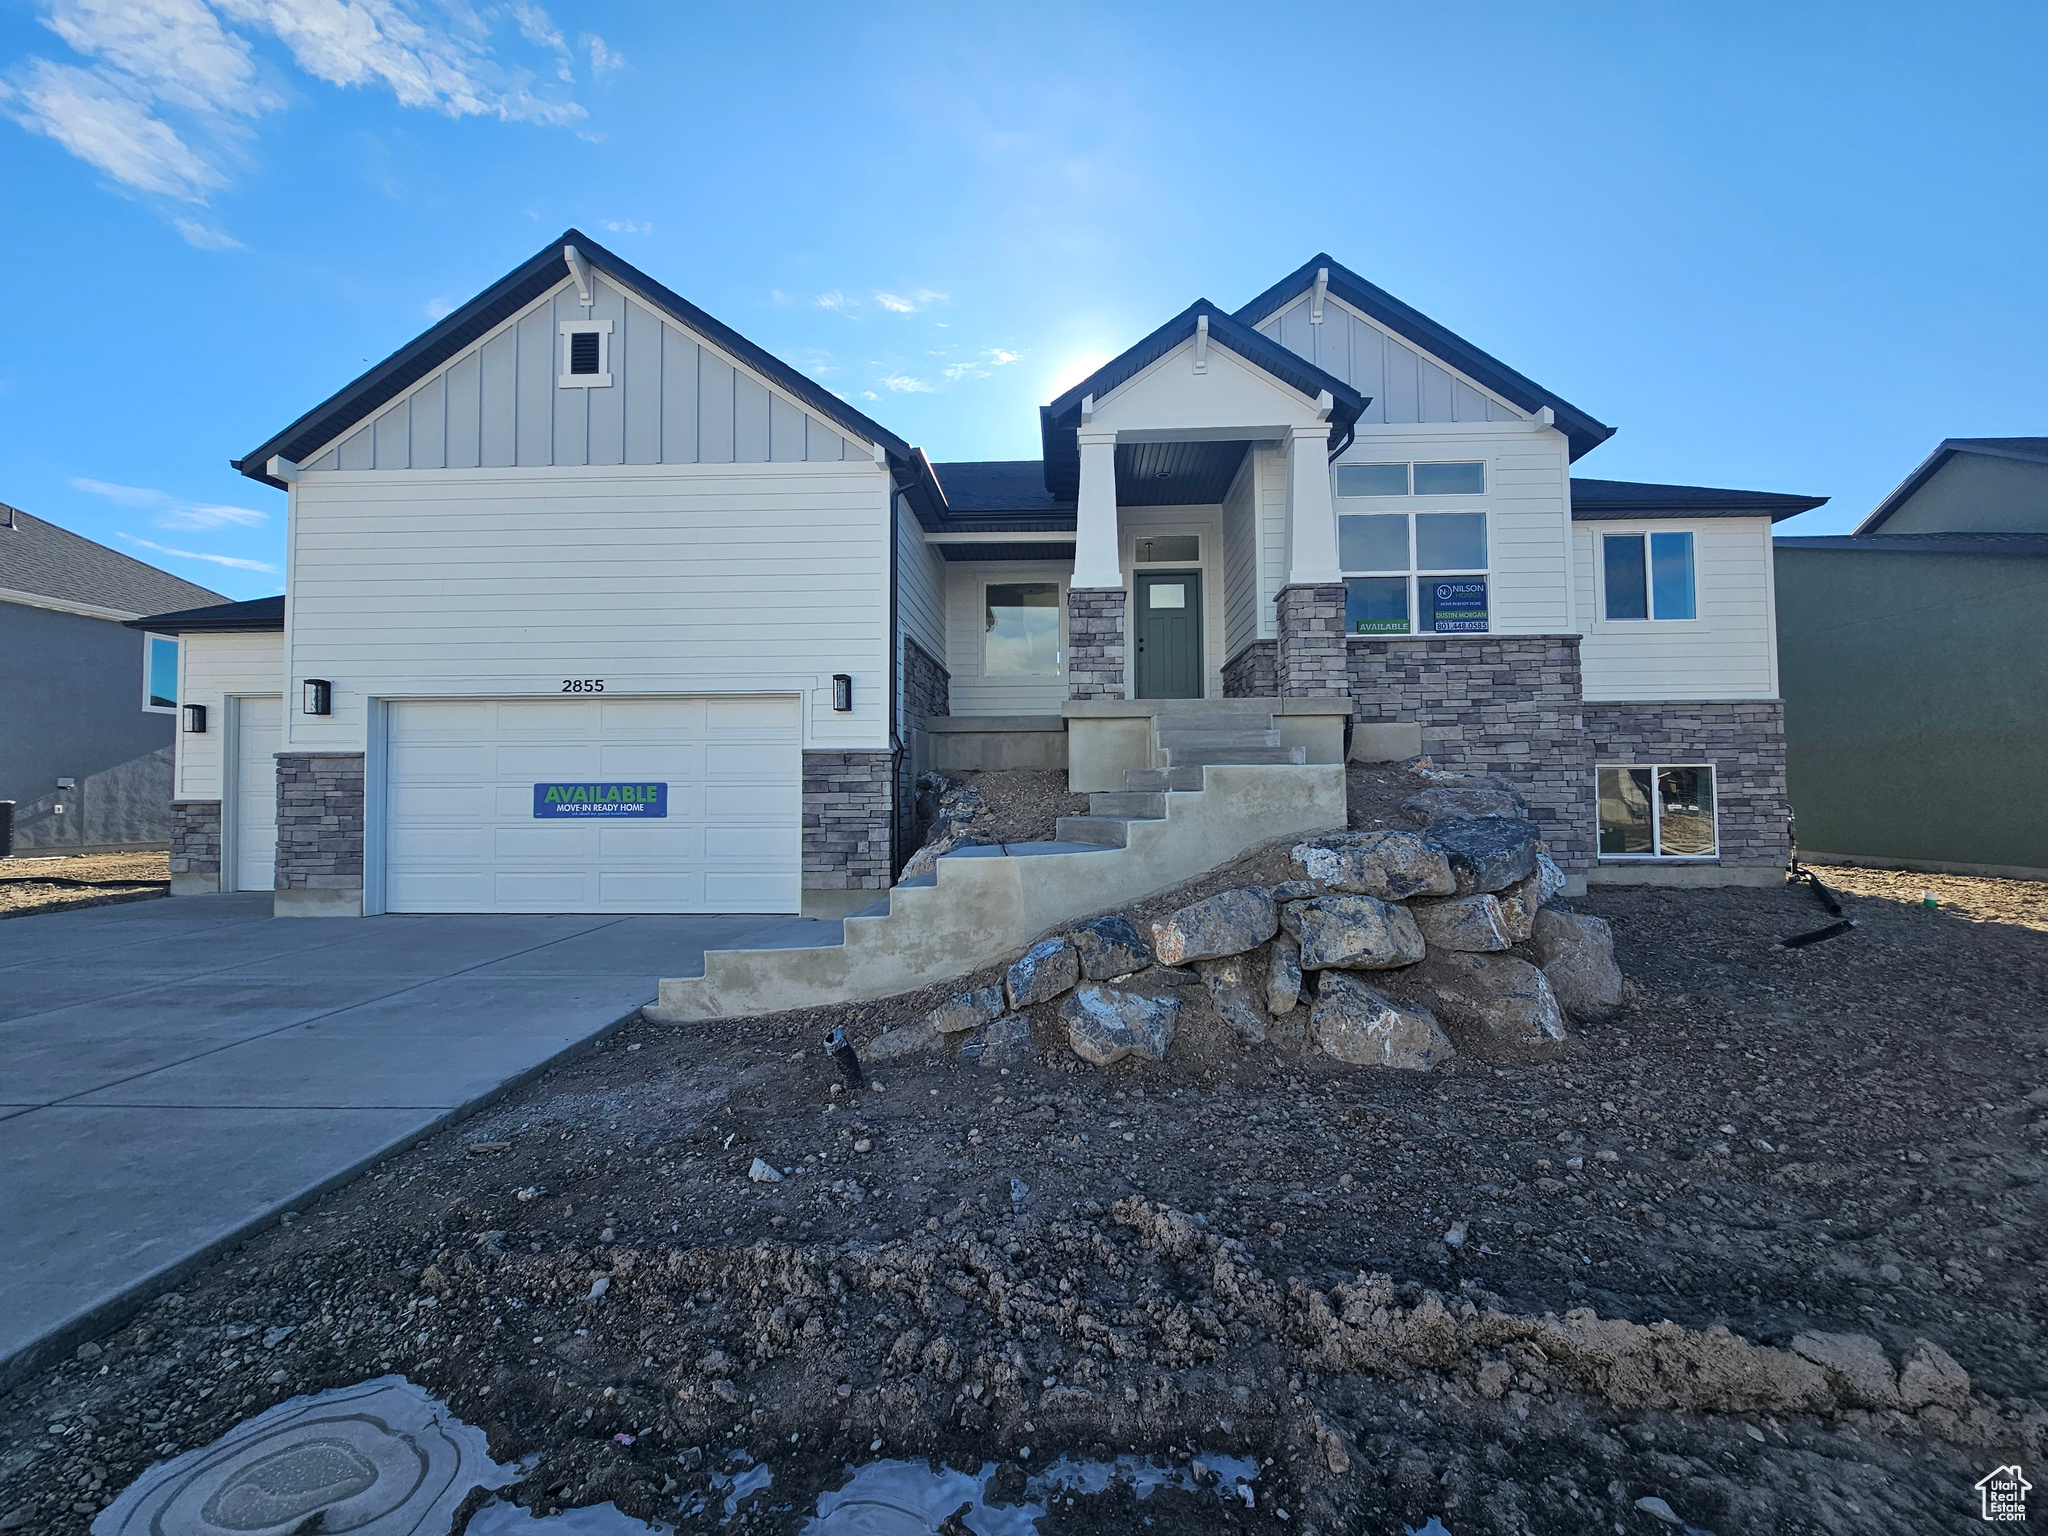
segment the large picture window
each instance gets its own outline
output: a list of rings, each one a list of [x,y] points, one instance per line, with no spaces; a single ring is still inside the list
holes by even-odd
[[[1714,768],[1710,764],[1600,766],[1597,770],[1599,827],[1598,850],[1601,857],[1652,858],[1711,858],[1717,854]]]
[[[1602,535],[1604,613],[1607,620],[1693,620],[1697,615],[1694,568],[1694,538],[1690,531]]]
[[[175,713],[177,708],[178,672],[178,640],[173,637],[150,634],[145,636],[144,698],[142,707],[149,712]]]
[[[984,677],[1038,677],[1058,675],[1061,607],[1058,584],[1048,583],[990,583],[985,589]]]
[[[1487,514],[1476,512],[1393,512],[1349,514],[1339,516],[1339,559],[1346,576],[1346,633],[1356,635],[1487,633],[1489,629]]]

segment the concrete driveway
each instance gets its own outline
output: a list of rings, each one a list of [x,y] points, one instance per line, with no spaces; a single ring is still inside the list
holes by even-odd
[[[277,1216],[604,1033],[654,997],[658,977],[698,972],[706,946],[829,943],[840,925],[774,917],[451,916],[275,921],[267,894],[166,899],[0,922],[0,1389],[115,1323],[188,1270]]]

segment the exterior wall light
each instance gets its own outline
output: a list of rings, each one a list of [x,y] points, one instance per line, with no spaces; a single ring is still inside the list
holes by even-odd
[[[315,716],[327,716],[331,714],[331,682],[321,679],[306,679],[303,684],[302,713]]]
[[[205,734],[207,730],[207,706],[199,703],[188,703],[183,706],[183,724],[185,733],[194,735]]]
[[[851,712],[853,708],[852,695],[852,679],[850,675],[841,673],[833,675],[833,711],[838,712]]]

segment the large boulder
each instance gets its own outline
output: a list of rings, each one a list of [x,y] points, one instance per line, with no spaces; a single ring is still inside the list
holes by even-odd
[[[871,1040],[859,1053],[861,1060],[868,1064],[901,1060],[914,1056],[934,1054],[946,1045],[945,1035],[933,1027],[928,1017],[887,1031]]]
[[[1251,1042],[1262,1042],[1266,1037],[1265,1016],[1255,1003],[1248,981],[1249,957],[1240,955],[1217,960],[1197,962],[1194,968],[1201,977],[1221,1016],[1239,1038]]]
[[[1429,948],[1471,952],[1506,951],[1513,941],[1502,900],[1489,893],[1434,901],[1415,902],[1408,909]]]
[[[989,1022],[961,1047],[960,1055],[982,1067],[991,1069],[1030,1064],[1038,1061],[1038,1053],[1027,1020],[1015,1014],[1007,1014]]]
[[[926,1015],[924,1022],[939,1034],[954,1034],[976,1029],[1003,1013],[1005,1008],[1004,987],[998,983],[956,995],[942,1003]]]
[[[1072,987],[1079,978],[1079,962],[1075,950],[1061,937],[1039,941],[1007,969],[1004,984],[1011,1009],[1018,1010],[1055,997]]]
[[[1618,1011],[1623,999],[1623,979],[1614,955],[1611,926],[1599,918],[1545,907],[1537,911],[1532,925],[1531,946],[1551,987],[1566,1010],[1580,1020],[1600,1020]]]
[[[1796,1334],[1791,1341],[1791,1351],[1821,1367],[1839,1399],[1852,1406],[1873,1409],[1891,1409],[1901,1406],[1897,1376],[1879,1341],[1870,1335],[1813,1332]]]
[[[1108,915],[1092,919],[1076,928],[1068,937],[1078,956],[1082,977],[1091,980],[1107,980],[1142,970],[1151,963],[1151,950],[1132,920],[1120,915]]]
[[[1287,934],[1299,943],[1301,969],[1384,969],[1410,965],[1422,960],[1427,952],[1423,936],[1408,909],[1365,895],[1336,895],[1287,904],[1281,917]]]
[[[1082,1059],[1105,1067],[1129,1055],[1152,1061],[1163,1060],[1173,1040],[1180,1000],[1090,982],[1079,985],[1061,1006],[1061,1016],[1066,1026],[1071,1047]]]
[[[1247,888],[1228,891],[1181,908],[1152,924],[1152,949],[1160,965],[1173,966],[1244,953],[1267,941],[1279,928],[1277,907],[1263,889]]]
[[[1541,834],[1535,823],[1521,818],[1489,817],[1461,817],[1435,825],[1423,836],[1424,843],[1444,854],[1455,881],[1456,895],[1501,892],[1525,879],[1536,870]]]
[[[1907,1408],[1916,1409],[1926,1406],[1941,1406],[1959,1414],[1968,1411],[1972,1387],[1967,1372],[1939,1346],[1925,1339],[1918,1339],[1913,1353],[1904,1360],[1898,1376],[1899,1397]]]
[[[1365,895],[1399,902],[1419,895],[1452,895],[1458,888],[1446,855],[1415,834],[1397,831],[1373,831],[1320,837],[1295,846],[1291,856],[1312,883],[1330,892]]]
[[[1290,1013],[1298,1003],[1303,981],[1300,960],[1301,951],[1298,942],[1290,935],[1283,933],[1273,939],[1269,952],[1266,1005],[1269,1012],[1275,1016]]]
[[[1441,821],[1463,817],[1527,817],[1527,807],[1521,797],[1512,790],[1480,787],[1431,787],[1410,797],[1401,804],[1402,813],[1418,825],[1429,826]]]
[[[1427,1071],[1451,1057],[1456,1048],[1428,1010],[1404,1006],[1346,973],[1333,971],[1322,975],[1310,1020],[1310,1032],[1324,1053],[1350,1064]]]
[[[1403,985],[1449,1027],[1454,1039],[1486,1058],[1513,1057],[1566,1039],[1564,1012],[1542,970],[1511,955],[1436,951],[1425,963],[1402,976]]]

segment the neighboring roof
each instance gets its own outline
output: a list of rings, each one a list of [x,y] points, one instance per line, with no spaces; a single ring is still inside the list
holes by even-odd
[[[1823,505],[1830,498],[1779,493],[1681,485],[1619,481],[1573,477],[1571,481],[1572,515],[1574,521],[1668,517],[1746,517],[1769,516],[1774,523]]]
[[[999,514],[1050,516],[1064,515],[1070,526],[1074,509],[1072,500],[1059,501],[1046,489],[1043,460],[939,463],[932,466],[937,481],[944,493],[946,512],[954,518]]]
[[[1934,555],[1963,555],[1983,557],[2048,557],[2048,533],[1970,532],[1941,532],[1903,535],[1783,536],[1773,539],[1776,548],[1813,550]]]
[[[257,599],[155,614],[127,621],[127,627],[167,634],[252,631],[282,631],[284,627],[284,598],[281,594]]]
[[[514,270],[232,465],[247,476],[283,490],[283,483],[267,475],[268,460],[275,455],[298,463],[405,391],[570,275],[563,248],[574,245],[588,264],[773,381],[820,416],[861,439],[880,444],[903,466],[910,466],[910,445],[836,396],[572,227]]]
[[[224,596],[14,508],[0,504],[0,600],[31,601],[45,598],[52,607],[97,610],[107,618],[124,618],[173,606],[188,608],[227,602]]]
[[[1989,457],[1999,457],[2048,464],[2048,437],[2012,437],[2008,438],[1947,438],[1853,531],[1860,536],[1872,533],[1912,497],[1956,453],[1963,452]]]
[[[1319,270],[1329,269],[1328,291],[1415,346],[1455,368],[1530,413],[1546,406],[1555,412],[1557,428],[1567,436],[1573,461],[1611,437],[1616,431],[1325,255],[1321,253],[1236,312],[1237,320],[1255,327],[1312,288]]]
[[[1053,498],[1072,500],[1078,492],[1079,464],[1076,436],[1082,402],[1091,395],[1099,399],[1196,334],[1200,318],[1207,316],[1209,339],[1313,401],[1327,390],[1334,403],[1330,418],[1333,443],[1344,440],[1369,401],[1352,386],[1259,333],[1203,298],[1106,364],[1040,411],[1045,487]]]

